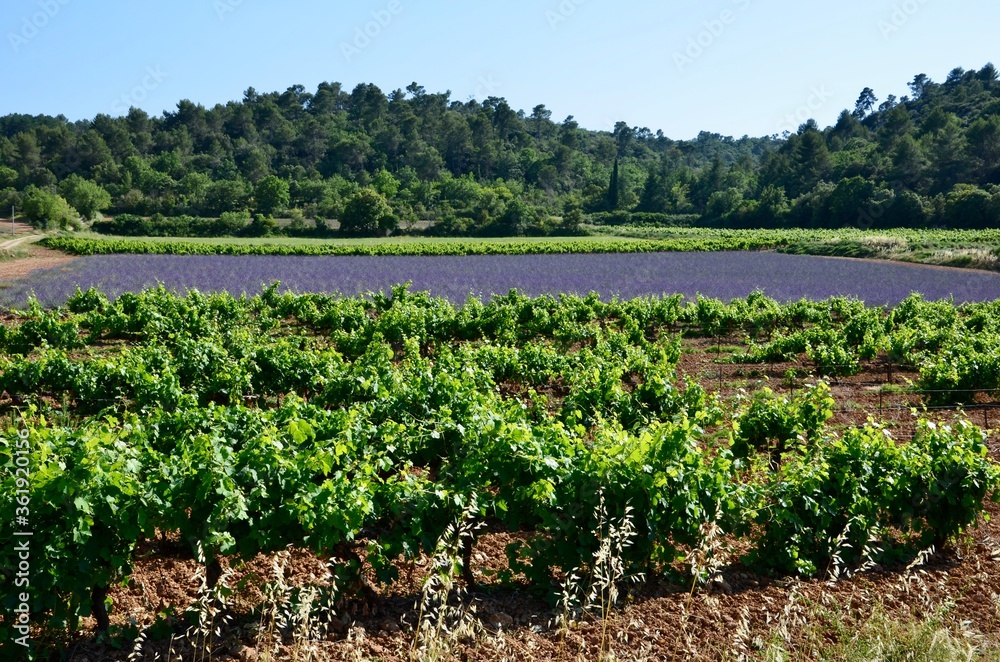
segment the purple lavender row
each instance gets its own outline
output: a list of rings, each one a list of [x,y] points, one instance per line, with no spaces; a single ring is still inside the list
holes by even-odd
[[[565,293],[585,295],[593,291],[608,299],[679,293],[689,297],[699,294],[726,300],[745,297],[758,288],[779,301],[807,299],[820,300],[839,295],[857,297],[872,305],[894,305],[916,291],[933,300],[954,297],[957,303],[1000,299],[1000,274],[886,262],[763,253],[730,252],[717,253],[596,254],[586,255],[319,257],[287,256],[206,256],[120,255],[83,257],[59,269],[40,271],[0,292],[0,305],[21,306],[33,292],[44,306],[61,306],[79,285],[83,290],[94,285],[112,297],[162,284],[181,293],[188,289],[254,294],[278,280],[286,291],[355,295],[370,291],[389,291],[393,285],[411,281],[413,291],[427,291],[460,304],[470,295],[483,299],[515,289],[532,296]]]

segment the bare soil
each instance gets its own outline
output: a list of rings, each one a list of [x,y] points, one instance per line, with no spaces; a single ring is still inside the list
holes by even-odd
[[[8,284],[25,277],[35,270],[57,268],[67,265],[77,259],[60,252],[33,245],[22,245],[15,248],[18,256],[7,259],[0,259],[0,284]],[[26,255],[21,257],[22,252]]]

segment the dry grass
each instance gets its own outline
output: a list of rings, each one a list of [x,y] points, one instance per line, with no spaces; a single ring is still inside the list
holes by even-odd
[[[476,607],[468,600],[468,590],[459,583],[464,564],[462,551],[467,541],[473,539],[480,525],[476,523],[478,506],[474,496],[459,521],[448,526],[439,540],[432,560],[430,573],[423,583],[420,600],[417,606],[417,620],[414,637],[410,649],[410,659],[432,662],[454,659],[456,651],[464,644],[474,642],[483,631],[476,614]]]

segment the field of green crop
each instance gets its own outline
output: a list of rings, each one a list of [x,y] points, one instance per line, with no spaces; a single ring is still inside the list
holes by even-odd
[[[515,294],[460,306],[402,289],[370,299],[266,292],[251,298],[151,290],[110,301],[95,291],[79,292],[59,311],[28,308],[0,325],[0,391],[7,391],[0,456],[4,494],[30,494],[30,507],[9,499],[0,504],[0,540],[28,530],[38,555],[30,586],[20,588],[6,576],[0,601],[12,611],[23,603],[49,638],[77,630],[84,616],[106,631],[116,613],[108,595],[128,580],[151,540],[167,536],[204,566],[208,591],[221,579],[223,566],[292,548],[339,560],[341,598],[363,598],[367,581],[391,587],[415,558],[433,558],[444,578],[471,582],[480,531],[519,531],[494,579],[575,605],[613,604],[643,577],[712,578],[693,551],[708,548],[723,530],[747,567],[760,574],[828,578],[831,571],[867,565],[903,568],[931,544],[939,548],[975,525],[1000,484],[999,468],[989,459],[986,433],[962,417],[946,426],[925,414],[902,445],[882,422],[831,427],[836,402],[822,378],[789,397],[764,388],[751,397],[728,399],[682,368],[684,338],[745,337],[744,348],[725,359],[739,364],[793,360],[818,377],[844,376],[879,358],[907,364],[927,405],[967,403],[973,390],[1000,389],[1000,303],[955,306],[912,298],[889,312],[846,299],[783,305],[759,295],[729,303],[671,297],[602,302],[596,297],[529,298]],[[1,550],[3,568],[17,568],[16,550],[8,545]],[[7,643],[18,633],[7,626],[0,633]],[[567,577],[579,579],[567,598]]]
[[[385,240],[378,241],[322,240],[269,240],[258,242],[214,240],[145,238],[88,238],[72,236],[56,236],[45,239],[42,245],[76,255],[125,254],[223,255],[507,255],[672,252],[740,250],[755,250],[775,248],[785,243],[784,237],[768,232],[746,234],[723,234],[719,236],[653,240],[581,237],[560,239],[510,238],[494,240],[481,239]]]
[[[146,237],[142,238],[118,237],[90,232],[80,232],[71,235],[76,238],[98,241],[107,240],[138,241],[156,243],[186,243],[218,245],[242,244],[256,246],[263,245],[286,246],[362,246],[385,245],[431,245],[468,244],[471,239],[460,237],[437,237],[403,236],[384,238],[347,237],[334,239],[281,237],[218,237],[214,238],[194,237],[181,239],[170,237]],[[475,243],[492,244],[509,244],[512,240],[524,244],[573,243],[582,241],[605,242],[609,239],[628,240],[627,236],[619,238],[613,237],[522,237],[515,240],[510,237],[484,237],[475,239]]]
[[[175,254],[282,255],[428,255],[529,254],[680,251],[771,250],[801,254],[886,259],[939,265],[995,270],[999,268],[1000,230],[921,230],[907,229],[874,231],[785,229],[781,230],[730,230],[703,228],[620,227],[590,227],[592,236],[555,238],[437,238],[404,237],[381,239],[219,238],[215,239],[132,238],[110,237],[88,233],[51,237],[43,242],[49,247],[76,255],[120,253]]]

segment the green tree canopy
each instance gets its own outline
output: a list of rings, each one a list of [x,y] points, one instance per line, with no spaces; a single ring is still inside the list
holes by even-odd
[[[18,180],[18,174],[14,169],[0,165],[0,189],[10,188],[15,186]]]
[[[70,176],[60,184],[59,189],[62,195],[70,205],[78,211],[86,220],[93,220],[99,212],[106,210],[111,206],[112,200],[111,195],[102,187],[94,182],[74,174]]]
[[[501,234],[511,236],[519,236],[524,234],[526,230],[534,224],[537,219],[537,214],[535,209],[525,202],[519,199],[515,199],[508,203],[503,213],[498,220],[495,226]]]
[[[274,175],[269,175],[261,180],[254,189],[254,197],[256,208],[261,214],[269,216],[288,207],[290,203],[290,190],[288,182]]]
[[[398,219],[385,197],[373,189],[367,187],[360,190],[347,201],[340,219],[341,231],[347,234],[366,236],[383,236],[389,234],[398,227]]]
[[[57,229],[65,229],[79,224],[80,215],[64,198],[49,190],[33,186],[29,186],[25,191],[23,202],[24,215],[35,228],[48,230]]]
[[[992,64],[978,71],[955,68],[941,85],[920,74],[910,84],[911,95],[879,103],[870,87],[829,128],[807,119],[795,130],[793,116],[773,136],[732,138],[704,130],[693,140],[672,140],[663,133],[617,121],[604,131],[583,129],[571,116],[556,124],[544,104],[520,112],[500,97],[462,102],[415,85],[386,94],[370,83],[347,90],[338,83],[323,82],[312,95],[299,85],[269,94],[250,89],[241,99],[207,108],[185,100],[158,118],[132,108],[124,118],[99,115],[90,121],[71,122],[62,117],[15,115],[0,117],[0,190],[21,193],[29,185],[59,193],[89,219],[102,210],[139,217],[217,217],[226,212],[252,211],[269,217],[295,207],[309,220],[339,219],[348,200],[366,186],[379,193],[402,220],[437,223],[436,232],[550,231],[555,224],[538,221],[562,216],[569,199],[581,201],[586,211],[692,215],[735,226],[766,223],[830,226],[854,217],[840,204],[861,190],[856,181],[840,188],[836,213],[826,201],[841,182],[859,177],[881,191],[913,193],[878,222],[947,224],[946,214],[970,219],[969,207],[985,203],[985,196],[962,194],[948,207],[947,198],[958,186],[972,186],[989,194],[1000,184],[1000,77]],[[914,212],[913,220],[895,210],[905,207]],[[186,221],[173,227],[195,227]]]
[[[209,187],[206,193],[205,211],[217,215],[227,212],[245,210],[248,206],[251,193],[249,186],[241,178],[232,180],[222,180],[213,182]]]

